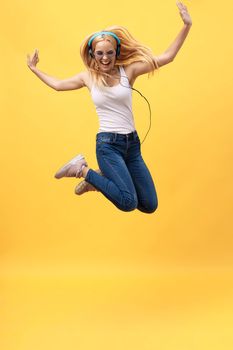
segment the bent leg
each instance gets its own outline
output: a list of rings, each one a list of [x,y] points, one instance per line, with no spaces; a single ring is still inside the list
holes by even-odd
[[[137,193],[138,201],[138,205],[137,209],[143,212],[148,213],[153,213],[157,209],[158,205],[158,200],[156,191],[154,183],[151,175],[140,153],[138,153],[136,157],[131,157],[131,159],[128,159],[126,164],[130,173]]]
[[[107,198],[119,209],[125,211],[131,211],[137,208],[138,202],[136,190],[130,174],[121,153],[109,145],[104,145],[99,148],[97,154],[97,158],[98,164],[103,176],[91,169],[88,170],[85,180],[93,185],[97,189]]]

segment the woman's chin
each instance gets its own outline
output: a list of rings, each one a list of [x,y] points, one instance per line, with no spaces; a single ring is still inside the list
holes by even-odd
[[[107,67],[101,66],[101,71],[109,73],[112,71],[112,67],[106,66]]]
[[[101,68],[104,69],[110,69],[113,67],[110,65],[103,65],[102,63]]]

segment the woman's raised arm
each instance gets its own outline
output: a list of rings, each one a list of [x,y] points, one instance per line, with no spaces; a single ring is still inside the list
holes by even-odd
[[[36,74],[37,77],[41,80],[47,85],[57,91],[62,91],[73,90],[81,88],[85,86],[85,80],[86,72],[82,72],[70,78],[64,79],[60,79],[50,76],[43,72],[39,70],[36,66],[39,61],[38,53],[38,49],[35,49],[35,50],[32,56],[27,55],[27,64],[31,71]]]
[[[172,43],[168,48],[168,49],[161,54],[154,56],[154,60],[156,64],[157,68],[158,68],[169,63],[173,61],[176,55],[183,44],[186,37],[192,25],[192,21],[186,6],[180,2],[176,2],[180,12],[180,14],[184,23],[184,25],[178,35]],[[132,76],[135,78],[140,75],[144,74],[149,73],[152,71],[151,65],[147,63],[143,62],[135,62],[131,64],[132,74]]]
[[[180,15],[184,23],[184,25],[178,35],[172,43],[164,53],[155,57],[157,60],[159,66],[166,64],[173,61],[179,50],[183,44],[185,40],[192,25],[192,20],[189,14],[186,6],[180,2],[176,3],[179,9],[180,13]]]

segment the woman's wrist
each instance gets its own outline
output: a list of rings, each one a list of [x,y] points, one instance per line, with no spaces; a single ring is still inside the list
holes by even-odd
[[[184,23],[184,27],[187,28],[191,28],[192,24],[193,23]]]
[[[37,69],[35,66],[33,67],[29,67],[33,73],[35,73]]]

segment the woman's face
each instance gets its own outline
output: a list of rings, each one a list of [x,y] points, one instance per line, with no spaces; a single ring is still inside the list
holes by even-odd
[[[104,41],[97,42],[96,46],[95,44],[94,55],[95,59],[99,67],[99,70],[103,72],[110,73],[114,67],[115,66],[116,58],[116,50],[112,43],[111,42],[107,40],[102,40]]]

